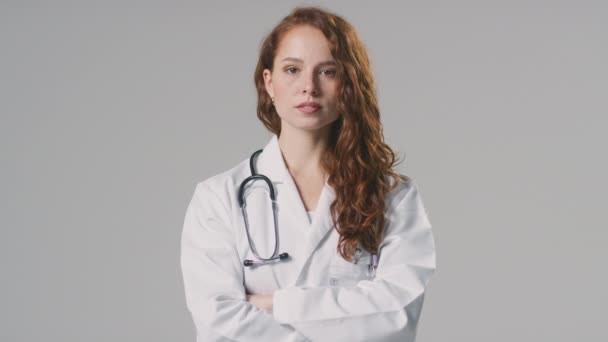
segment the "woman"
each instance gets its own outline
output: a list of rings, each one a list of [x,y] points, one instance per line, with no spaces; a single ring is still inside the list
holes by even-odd
[[[273,136],[260,153],[249,156],[232,169],[198,183],[186,214],[182,237],[181,263],[187,303],[197,329],[198,341],[414,341],[426,285],[435,269],[435,247],[430,225],[417,187],[410,178],[394,173],[395,153],[384,143],[374,84],[366,51],[351,25],[340,17],[316,7],[297,8],[276,27],[263,42],[255,76],[258,98],[258,117]],[[260,176],[241,183],[253,174],[266,175],[268,182]],[[272,205],[269,196],[276,196]]]

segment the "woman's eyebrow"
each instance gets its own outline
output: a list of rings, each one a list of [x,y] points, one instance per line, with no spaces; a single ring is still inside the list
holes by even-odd
[[[291,57],[287,57],[283,59],[282,62],[286,61],[290,61],[294,62],[303,63],[303,60],[302,60],[298,58]],[[326,65],[330,64],[334,65],[338,64],[333,60],[329,60],[320,63],[317,65]]]

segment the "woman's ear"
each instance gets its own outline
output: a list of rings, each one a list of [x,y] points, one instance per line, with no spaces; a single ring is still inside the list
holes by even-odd
[[[263,74],[265,88],[270,97],[274,97],[274,92],[272,88],[272,72],[268,69],[264,69]]]

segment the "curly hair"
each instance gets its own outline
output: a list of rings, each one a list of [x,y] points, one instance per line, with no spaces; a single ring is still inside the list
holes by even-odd
[[[385,224],[384,212],[386,195],[402,181],[407,182],[409,178],[394,171],[393,167],[399,164],[392,149],[385,144],[373,76],[367,51],[352,25],[342,18],[319,7],[295,7],[268,35],[262,42],[259,57],[254,76],[254,80],[258,95],[257,115],[267,129],[279,136],[281,131],[281,120],[264,85],[263,71],[267,68],[273,70],[274,61],[281,38],[291,29],[299,25],[309,25],[320,30],[330,43],[332,56],[337,60],[338,98],[337,109],[339,113],[338,119],[331,124],[329,142],[328,146],[322,157],[322,166],[328,177],[328,184],[332,186],[337,196],[330,207],[333,223],[340,236],[337,249],[343,258],[351,261],[355,251],[359,245],[371,253],[376,253],[382,241]],[[391,186],[390,177],[395,181]]]

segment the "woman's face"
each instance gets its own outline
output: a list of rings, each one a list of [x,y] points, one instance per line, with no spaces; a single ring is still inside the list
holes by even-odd
[[[335,121],[339,116],[336,110],[338,84],[336,62],[330,53],[330,44],[321,31],[313,27],[302,25],[293,28],[284,35],[279,44],[274,61],[273,70],[265,69],[263,74],[266,90],[270,96],[274,98],[274,105],[281,120],[282,130],[287,125],[294,129],[315,130],[322,128]],[[303,102],[314,102],[320,107],[315,111],[310,108],[297,108]]]

